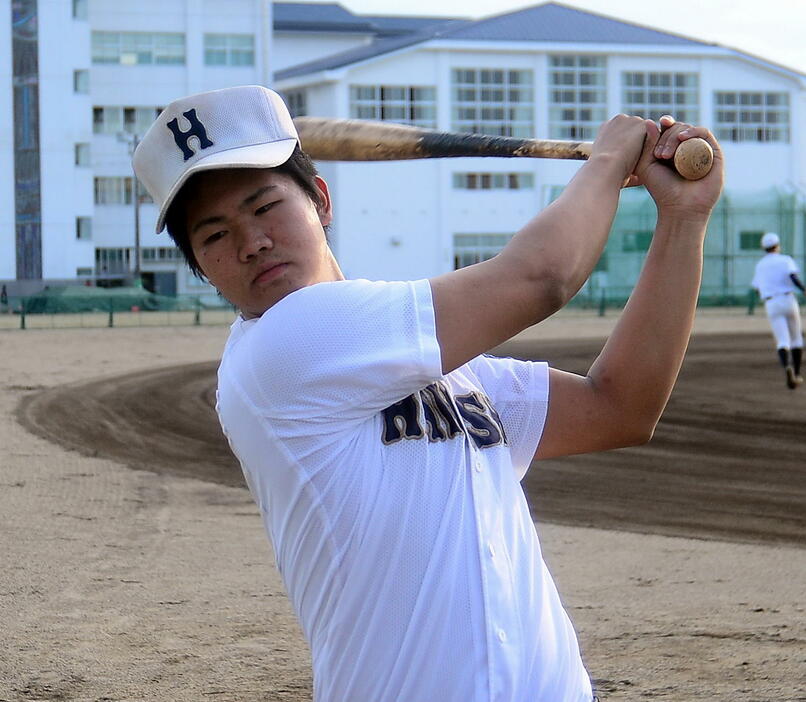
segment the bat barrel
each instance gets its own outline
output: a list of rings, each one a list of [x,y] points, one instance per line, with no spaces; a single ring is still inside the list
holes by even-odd
[[[427,157],[465,157],[469,156],[490,157],[530,157],[584,160],[590,156],[590,144],[582,142],[525,139],[514,137],[475,134],[432,132],[434,133],[424,133],[420,140],[420,148]]]
[[[314,160],[333,161],[379,161],[459,157],[523,157],[584,160],[590,157],[592,142],[529,139],[466,133],[445,132],[385,122],[362,120],[346,120],[310,117],[300,117],[294,120],[302,147]],[[693,138],[680,144],[675,154],[674,165],[679,175],[691,180],[702,178],[710,171],[713,161],[713,151],[705,139]]]
[[[467,133],[444,132],[385,122],[358,120],[343,120],[309,117],[297,117],[295,122],[303,149],[315,160],[354,161],[375,161],[462,157],[524,157],[586,159],[590,154],[591,143],[525,139],[521,138]]]

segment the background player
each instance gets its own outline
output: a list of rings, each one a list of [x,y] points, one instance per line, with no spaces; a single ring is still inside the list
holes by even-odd
[[[781,253],[780,239],[777,233],[767,231],[761,239],[761,246],[767,253],[756,265],[752,285],[758,292],[765,306],[766,313],[776,341],[779,360],[785,371],[787,386],[792,390],[804,382],[801,373],[803,338],[799,307],[796,296],[796,289],[806,293],[804,286],[798,276],[798,269],[794,260],[789,256]]]
[[[496,258],[428,280],[390,283],[344,279],[323,233],[333,218],[329,189],[299,149],[290,116],[278,96],[262,87],[248,86],[192,96],[170,104],[135,152],[135,170],[160,207],[159,230],[167,217],[169,231],[190,262],[240,309],[219,368],[218,413],[272,539],[279,569],[312,650],[316,700],[588,702],[593,695],[572,628],[541,555],[537,535],[519,482],[533,459],[627,446],[648,440],[667,401],[684,356],[696,306],[706,222],[722,188],[722,162],[718,145],[708,131],[662,119],[662,132],[655,123],[621,115],[602,125],[590,158],[556,201],[523,227]],[[602,252],[624,183],[644,183],[658,206],[657,229],[640,279],[612,336],[585,377],[547,368],[546,364],[491,358],[483,353],[558,310],[580,289]],[[658,159],[670,159],[681,139],[706,137],[715,149],[714,168],[701,182],[684,181]]]

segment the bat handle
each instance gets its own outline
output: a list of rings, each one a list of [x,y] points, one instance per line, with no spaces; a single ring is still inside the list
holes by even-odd
[[[704,139],[697,137],[686,140],[680,143],[675,152],[673,161],[675,169],[679,175],[688,180],[698,180],[706,176],[712,168],[714,155],[711,145]]]

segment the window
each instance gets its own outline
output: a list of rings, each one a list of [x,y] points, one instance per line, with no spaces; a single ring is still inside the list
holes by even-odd
[[[142,261],[154,262],[175,261],[182,260],[182,254],[180,249],[173,247],[147,247],[141,248]]]
[[[74,70],[73,75],[73,89],[75,93],[84,94],[89,93],[89,71],[85,69],[80,69],[78,70]]]
[[[549,138],[581,140],[594,140],[600,124],[607,118],[606,71],[606,58],[599,56],[554,55],[549,57],[550,72],[549,79],[549,97],[550,101],[549,116]]]
[[[92,221],[90,217],[76,217],[76,240],[92,240]]]
[[[528,70],[486,69],[454,69],[452,73],[452,128],[457,131],[503,136],[532,137],[534,132],[533,86],[533,72]]]
[[[653,231],[633,231],[631,232],[625,232],[622,242],[622,250],[625,252],[647,252],[652,241]]]
[[[514,234],[454,234],[454,268],[457,269],[492,258],[499,253],[504,246],[513,238]]]
[[[534,183],[533,174],[529,173],[453,173],[453,185],[454,189],[483,190],[501,189],[518,190],[532,188]]]
[[[77,143],[74,145],[75,153],[75,165],[78,166],[87,167],[91,165],[90,150],[90,143]]]
[[[92,61],[96,64],[147,65],[183,65],[185,61],[185,38],[183,34],[175,33],[114,32],[93,31],[92,36]]]
[[[292,118],[307,115],[307,95],[305,91],[301,90],[284,93],[284,97],[288,108]]]
[[[350,117],[361,119],[384,120],[430,128],[436,126],[436,88],[426,86],[398,86],[350,85]]]
[[[622,72],[622,111],[627,114],[633,114],[657,121],[664,115],[669,114],[679,121],[695,124],[699,123],[699,79],[697,73],[643,72]]]
[[[761,250],[761,239],[764,233],[763,231],[741,231],[739,241],[739,249],[743,251],[749,251],[757,252]]]
[[[135,134],[144,134],[162,110],[155,107],[147,107],[95,106],[93,110],[93,131],[97,134],[116,134],[124,132]]]
[[[88,20],[88,0],[73,0],[72,5],[72,15],[74,19],[83,20]]]
[[[133,204],[133,177],[96,177],[94,180],[95,205],[129,205]],[[152,203],[153,199],[142,186],[139,189],[140,203]]]
[[[134,256],[130,248],[95,248],[95,271],[96,275],[124,274],[128,274],[131,269],[130,262],[133,262]]]
[[[94,179],[95,205],[102,205],[121,204],[128,205],[133,204],[132,186],[132,177],[97,177]]]
[[[76,278],[89,278],[93,276],[93,270],[94,269],[90,268],[81,267],[76,269]]]
[[[719,140],[738,142],[790,142],[790,114],[788,93],[738,92],[715,92],[716,113],[715,134]]]
[[[254,36],[247,34],[204,34],[204,57],[205,65],[212,66],[253,66],[255,62]]]

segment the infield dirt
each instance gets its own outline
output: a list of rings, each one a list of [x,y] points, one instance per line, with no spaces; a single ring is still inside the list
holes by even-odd
[[[0,424],[4,568],[0,573],[0,700],[310,700],[310,658],[284,594],[257,512],[219,432],[212,408],[216,360],[227,334],[224,327],[168,329],[56,330],[1,333]],[[702,315],[677,388],[652,442],[644,447],[535,464],[524,482],[549,565],[580,636],[581,649],[600,695],[614,700],[806,700],[802,671],[806,662],[806,528],[806,388],[787,391],[763,318]],[[514,356],[546,359],[565,370],[584,371],[599,349],[613,319],[566,316],[522,335],[501,350]]]

